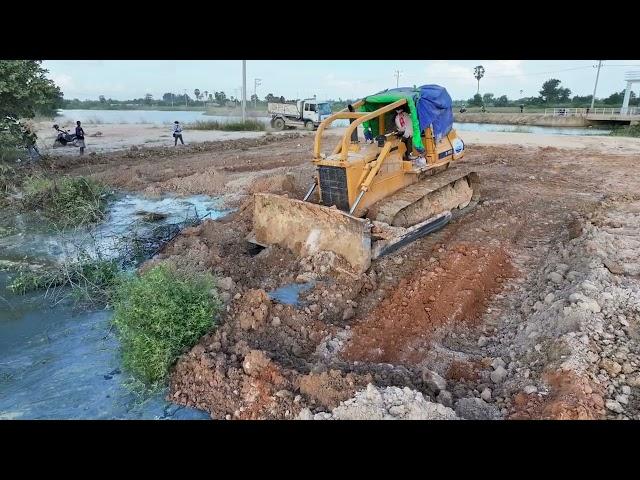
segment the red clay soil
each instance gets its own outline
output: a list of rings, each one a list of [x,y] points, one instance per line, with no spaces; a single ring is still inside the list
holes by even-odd
[[[336,408],[341,402],[353,397],[356,391],[364,388],[369,383],[373,381],[371,375],[359,376],[349,372],[345,375],[339,370],[330,370],[329,372],[315,373],[311,373],[300,378],[300,392],[320,405],[326,408],[331,409]]]
[[[604,418],[604,403],[602,392],[586,379],[578,376],[573,372],[557,371],[543,375],[544,380],[550,387],[550,395],[544,396],[536,394],[527,394],[520,392],[513,397],[513,409],[508,418],[513,420],[534,419],[561,420],[591,420]]]
[[[415,364],[424,359],[424,352],[428,349],[435,332],[442,327],[473,326],[479,321],[481,314],[491,295],[499,291],[504,278],[509,276],[512,270],[506,252],[501,248],[462,243],[449,250],[430,270],[422,270],[402,280],[393,292],[383,300],[381,304],[353,327],[353,337],[341,356],[348,360]]]
[[[202,409],[210,412],[214,418],[220,419],[228,416],[235,419],[254,419],[293,418],[299,411],[301,406],[297,404],[291,391],[297,389],[295,377],[291,372],[282,369],[268,358],[263,351],[256,350],[246,351],[246,347],[237,350],[237,359],[230,361],[227,355],[220,353],[216,356],[206,353],[204,348],[200,345],[192,350],[187,357],[178,362],[171,382],[170,399],[176,403]]]

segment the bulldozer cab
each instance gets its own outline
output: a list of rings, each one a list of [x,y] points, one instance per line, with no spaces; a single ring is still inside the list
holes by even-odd
[[[452,129],[453,123],[452,100],[444,88],[436,85],[426,85],[418,88],[405,87],[387,90],[364,98],[359,111],[366,112],[374,112],[383,107],[405,99],[406,103],[399,107],[409,114],[412,123],[413,137],[413,148],[420,153],[432,153],[435,149],[435,145],[429,145],[440,143]],[[376,135],[386,135],[396,130],[395,122],[396,110],[364,122],[362,127],[369,128]]]
[[[401,108],[407,112],[411,120],[413,133],[413,149],[427,158],[428,163],[432,165],[438,163],[447,156],[457,159],[461,157],[464,147],[462,141],[458,139],[453,131],[453,121],[452,100],[445,88],[437,85],[426,85],[419,87],[405,87],[390,89],[365,97],[352,105],[347,109],[332,115],[324,121],[317,132],[314,153],[314,160],[320,159],[320,147],[323,130],[337,119],[349,119],[350,125],[341,143],[335,147],[331,155],[341,154],[342,161],[346,161],[349,152],[359,152],[361,147],[357,132],[358,125],[371,132],[374,138],[384,136],[391,141],[395,126],[396,109]],[[398,144],[396,148],[404,153],[405,146]],[[441,149],[443,142],[450,148]],[[444,150],[448,155],[442,155]]]

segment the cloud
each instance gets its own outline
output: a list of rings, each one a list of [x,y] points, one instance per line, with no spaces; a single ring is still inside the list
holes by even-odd
[[[450,61],[438,61],[430,62],[423,70],[426,75],[427,81],[440,84],[446,87],[449,91],[453,98],[468,98],[476,92],[477,86],[477,81],[474,76],[474,65],[482,65],[485,69],[485,74],[480,83],[480,89],[485,92],[495,90],[504,93],[528,82],[524,69],[523,60],[496,60],[484,61],[480,60],[472,65],[463,65],[459,63]]]
[[[319,87],[330,97],[355,98],[376,91],[381,90],[380,86],[371,80],[362,80],[350,78],[339,77],[334,74],[330,73],[325,75]]]
[[[484,68],[488,68],[497,76],[506,76],[523,77],[524,79],[523,61],[519,60],[498,60],[496,61],[487,62],[487,66]]]
[[[49,77],[58,86],[63,90],[71,89],[75,88],[75,83],[73,79],[70,75],[64,74],[50,74]]]

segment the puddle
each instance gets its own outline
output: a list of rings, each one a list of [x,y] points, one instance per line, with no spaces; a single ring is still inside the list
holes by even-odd
[[[41,291],[16,296],[5,288],[13,275],[7,271],[0,271],[0,419],[210,419],[209,413],[172,404],[164,400],[165,392],[140,401],[127,387],[128,374],[122,371],[119,344],[110,324],[112,310],[75,312],[69,302],[53,306]],[[58,234],[35,216],[22,215],[0,218],[0,224],[8,235],[0,236],[0,268],[25,260],[37,264],[60,261],[82,242],[92,241],[107,252],[112,238],[184,221],[186,217],[205,216],[215,219],[229,213],[220,209],[217,200],[207,196],[149,199],[124,194],[112,202],[105,222],[91,229],[79,229],[73,233],[73,241]],[[155,222],[140,221],[139,211],[162,213],[167,217]]]
[[[298,306],[302,306],[299,300],[299,295],[304,292],[312,288],[315,284],[315,282],[306,282],[308,283],[296,284],[289,284],[278,288],[268,293],[268,294],[271,299],[283,304]]]

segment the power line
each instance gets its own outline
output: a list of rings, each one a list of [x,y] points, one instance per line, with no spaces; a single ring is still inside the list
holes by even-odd
[[[552,74],[559,73],[566,71],[576,70],[589,68],[593,68],[593,65],[586,66],[576,67],[560,70],[544,72],[528,73],[513,74],[495,75],[485,75],[485,78],[492,78],[515,77],[524,76]],[[455,76],[451,76],[429,75],[437,78],[445,78],[456,79],[467,78],[467,76],[461,76],[463,75]]]
[[[570,71],[586,69],[597,68],[597,65],[586,65],[584,66],[574,67],[570,68],[552,71],[528,73],[513,74],[493,75],[489,74],[484,76],[486,78],[495,78],[514,77],[525,76],[542,75],[555,74]],[[601,67],[603,68],[608,67],[640,67],[640,64],[603,64]],[[442,76],[437,74],[435,75],[429,75],[432,77],[446,79],[457,79],[468,78],[465,76]]]
[[[596,96],[596,91],[600,72],[602,65],[602,60],[599,60],[598,64],[598,68],[593,92],[592,97],[591,105],[591,109],[595,108],[594,107],[595,100]]]

